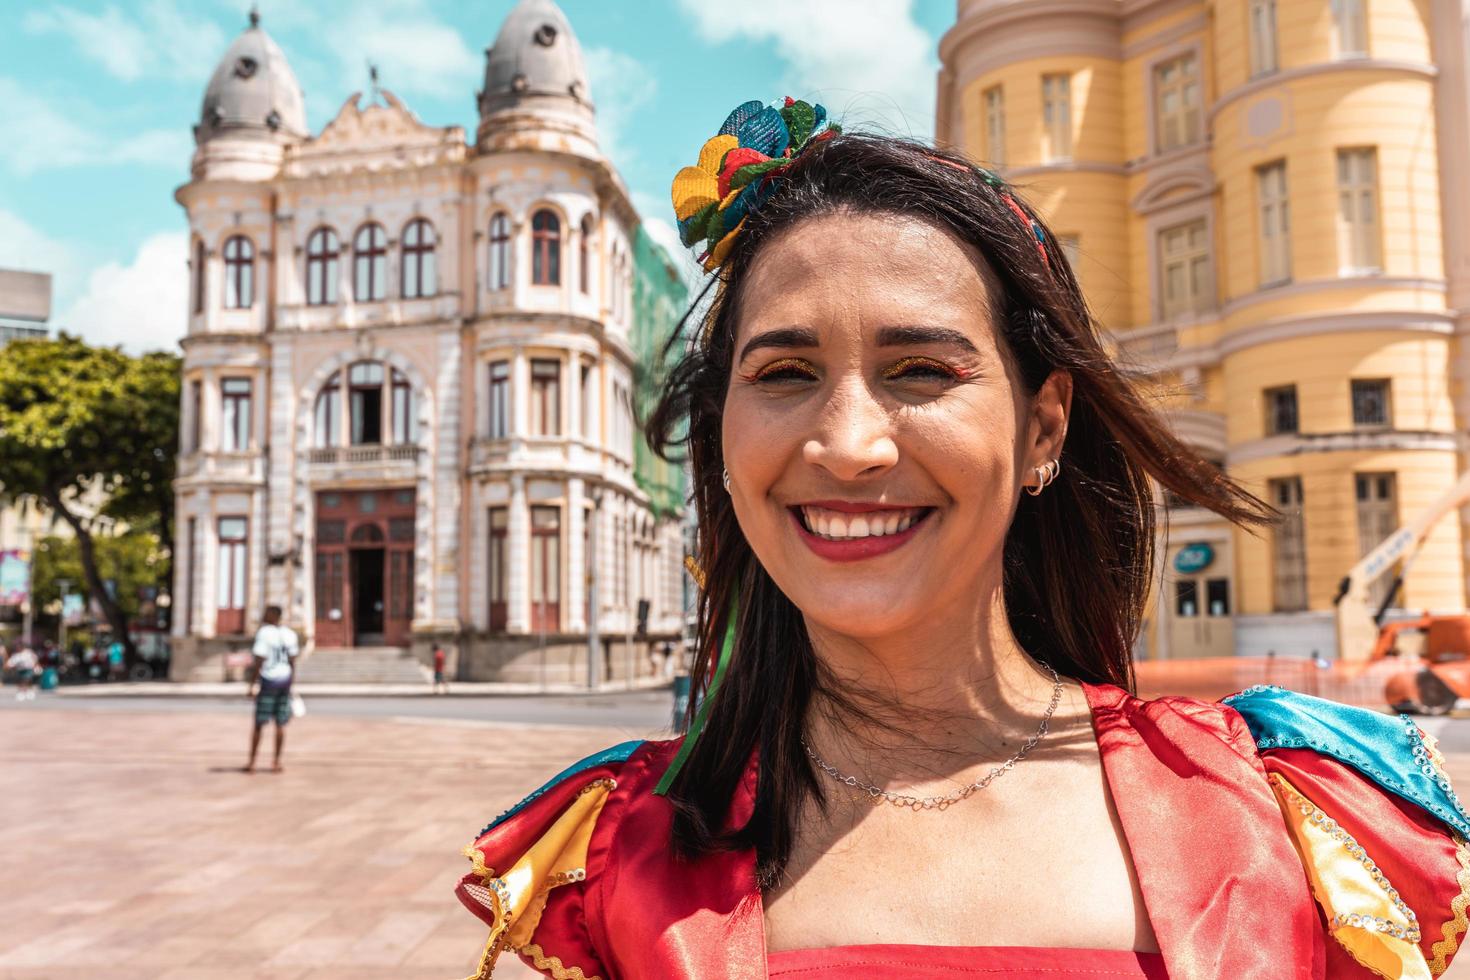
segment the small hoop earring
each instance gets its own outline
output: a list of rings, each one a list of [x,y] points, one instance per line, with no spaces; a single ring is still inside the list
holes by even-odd
[[[1037,475],[1037,484],[1033,486],[1028,486],[1024,488],[1029,495],[1037,496],[1056,479],[1060,472],[1061,466],[1059,459],[1054,459],[1034,468]]]
[[[730,476],[727,469],[722,469],[722,484],[724,489],[728,494],[731,485]]]

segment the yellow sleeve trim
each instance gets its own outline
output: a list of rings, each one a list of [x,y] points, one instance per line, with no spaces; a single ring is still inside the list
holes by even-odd
[[[611,790],[617,786],[615,780],[606,778],[594,781],[582,789],[559,818],[507,871],[499,875],[485,865],[482,853],[472,845],[464,850],[474,863],[474,872],[484,884],[467,888],[476,900],[492,912],[493,923],[475,975],[468,980],[489,980],[500,951],[508,949],[533,955],[539,969],[551,969],[553,977],[575,980],[593,980],[576,967],[568,969],[555,957],[546,958],[542,950],[530,942],[552,888],[585,879],[585,860],[593,828]]]
[[[1460,937],[1467,931],[1467,906],[1470,902],[1470,850],[1465,839],[1455,833],[1456,851],[1459,867],[1456,879],[1461,891],[1451,903],[1451,919],[1442,924],[1441,931],[1442,939],[1431,946],[1433,958],[1429,962],[1430,971],[1436,978],[1447,969],[1450,959],[1458,951]]]
[[[1341,826],[1279,774],[1272,773],[1270,781],[1305,868],[1315,897],[1327,916],[1330,934],[1357,962],[1376,975],[1391,980],[1431,980],[1431,969],[1418,945],[1421,935],[1415,912],[1404,903],[1398,893],[1357,841]]]

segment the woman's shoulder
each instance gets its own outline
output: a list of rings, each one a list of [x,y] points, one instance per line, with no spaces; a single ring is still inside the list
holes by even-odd
[[[1470,902],[1470,821],[1451,783],[1435,739],[1407,715],[1395,716],[1269,686],[1256,686],[1222,701],[1240,715],[1248,728],[1334,944],[1328,944],[1329,968],[1336,958],[1344,969],[1356,964],[1384,977],[1439,976],[1457,951],[1467,929],[1466,905]]]
[[[585,883],[597,874],[599,857],[605,861],[606,847],[602,845],[624,814],[651,799],[658,778],[680,743],[676,740],[634,740],[615,745],[576,761],[488,823],[463,850],[473,867],[460,881],[455,895],[491,929],[475,977],[488,977],[499,953],[509,948],[534,968],[551,974],[577,967],[588,976],[603,972],[581,924]]]

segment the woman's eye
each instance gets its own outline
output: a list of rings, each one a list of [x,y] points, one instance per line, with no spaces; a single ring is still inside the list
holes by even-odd
[[[755,373],[754,380],[761,383],[787,383],[814,380],[816,375],[811,368],[803,362],[792,360],[782,360],[774,363]]]
[[[892,380],[935,381],[947,381],[955,379],[956,373],[941,363],[924,358],[905,358],[895,364],[884,373],[886,379]]]

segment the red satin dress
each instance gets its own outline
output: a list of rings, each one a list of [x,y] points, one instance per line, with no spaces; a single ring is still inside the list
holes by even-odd
[[[1103,768],[1160,952],[1157,956],[1073,950],[859,947],[768,953],[754,851],[728,851],[683,861],[671,849],[672,807],[653,791],[678,749],[678,741],[626,742],[573,765],[484,829],[464,851],[474,864],[456,890],[461,902],[490,928],[474,977],[490,978],[499,955],[508,950],[547,977],[583,980],[765,980],[772,976],[1087,976],[1167,977],[1171,980],[1369,980],[1374,977],[1431,980],[1443,973],[1470,928],[1470,818],[1448,782],[1435,741],[1413,722],[1272,688],[1255,688],[1218,703],[1174,697],[1143,701],[1114,686],[1084,684]],[[727,813],[727,830],[741,827],[752,816],[758,767],[754,759]]]
[[[810,980],[860,976],[868,980],[924,980],[970,976],[999,980],[1113,980],[1168,980],[1163,961],[1159,954],[1106,950],[1024,947],[954,947],[911,945],[867,945],[816,949],[801,949],[767,954],[768,977]]]

